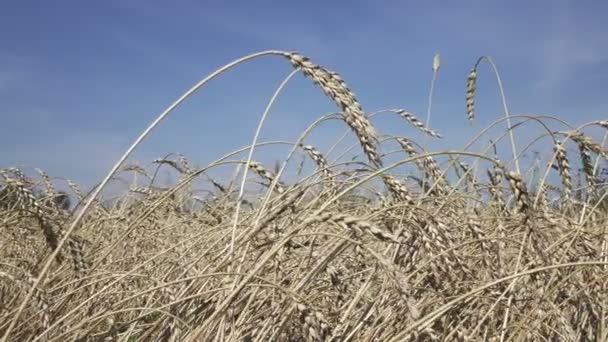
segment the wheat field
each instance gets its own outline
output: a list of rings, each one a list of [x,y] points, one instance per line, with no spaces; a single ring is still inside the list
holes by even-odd
[[[576,125],[552,117],[509,114],[503,94],[504,114],[495,124],[503,134],[481,150],[429,151],[409,136],[382,136],[341,76],[298,53],[266,50],[231,62],[202,80],[171,105],[140,135],[99,185],[87,193],[74,182],[36,169],[0,168],[0,335],[3,341],[595,341],[608,340],[608,242],[605,230],[608,216],[603,166],[608,156],[604,141],[589,132],[606,136],[608,121],[602,120]],[[161,158],[144,167],[128,161],[134,149],[180,104],[230,68],[259,58],[274,58],[291,64],[294,70],[278,90],[295,74],[302,74],[335,103],[339,112],[318,119],[289,146],[288,156],[272,166],[253,159],[253,152],[263,144],[256,135],[253,143],[200,168],[181,154]],[[309,134],[329,119],[341,120],[358,143],[352,149],[363,157],[359,160],[345,160],[315,146]],[[518,127],[537,124],[549,153],[534,165],[524,165],[514,142]],[[487,64],[499,75],[490,57],[482,57],[475,63],[463,85],[462,120],[474,121],[478,75],[493,75],[480,67]],[[448,139],[406,109],[387,109],[428,139]],[[117,177],[137,179],[116,198],[105,199],[102,190]],[[157,180],[160,168],[177,174],[175,182],[161,186]],[[285,169],[299,166],[296,156],[304,156],[309,167],[287,178]],[[208,172],[227,165],[235,174],[216,180]],[[432,71],[438,72],[440,62],[437,56]]]

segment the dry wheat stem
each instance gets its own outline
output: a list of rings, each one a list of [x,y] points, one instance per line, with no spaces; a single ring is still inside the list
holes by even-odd
[[[526,270],[488,283],[464,294],[450,301],[444,305],[430,313],[413,324],[406,329],[395,336],[390,341],[398,342],[409,333],[415,329],[423,328],[444,314],[459,302],[465,302],[474,295],[501,283],[516,279],[521,277],[555,269],[580,266],[602,266],[607,265],[605,262],[593,261],[587,262],[577,262],[546,266],[534,269]]]
[[[191,95],[210,81],[227,70],[235,66],[248,60],[267,55],[276,55],[282,53],[278,51],[270,50],[249,55],[234,61],[217,70],[207,77],[192,87],[179,98],[157,117],[144,131],[127,150],[114,166],[95,190],[82,208],[77,214],[69,228],[66,230],[64,238],[59,243],[58,248],[64,244],[69,236],[83,218],[86,211],[91,205],[95,199],[107,184],[111,178],[118,170],[135,149],[151,132],[160,122]],[[31,290],[27,294],[4,334],[0,342],[6,342],[7,339],[28,302],[33,294],[33,288],[36,288],[43,277],[50,267],[52,260],[58,253],[57,249],[48,260],[43,267]]]
[[[506,116],[495,121],[490,127],[514,117],[522,119],[487,143],[480,140],[490,128],[483,129],[464,148],[481,145],[479,152],[453,151],[424,152],[412,139],[386,135],[375,140],[378,146],[395,138],[402,148],[379,156],[392,165],[375,166],[364,139],[351,144],[333,162],[305,140],[323,122],[337,117],[330,114],[314,121],[295,141],[254,142],[196,169],[185,156],[175,152],[144,168],[121,166],[120,171],[134,172],[122,196],[99,198],[78,225],[78,234],[66,234],[60,227],[69,220],[56,179],[42,170],[10,168],[0,168],[0,222],[4,232],[0,237],[0,328],[6,340],[160,340],[373,340],[486,340],[492,335],[507,340],[533,339],[602,340],[602,318],[606,240],[602,237],[608,195],[600,163],[605,158],[604,145],[581,129],[593,124],[604,133],[604,121],[595,121],[575,128],[551,116]],[[530,122],[539,124],[542,132],[513,157],[518,159],[542,141],[554,149],[543,172],[538,161],[520,173],[498,160],[496,147],[512,130]],[[310,70],[308,76],[342,109],[342,101],[358,110],[354,95],[336,74],[290,53],[276,53],[299,61]],[[566,152],[568,139],[579,149],[596,186],[585,197],[583,184],[572,185],[571,165]],[[44,270],[49,245],[37,224],[41,219],[55,226],[58,250],[72,260],[73,266],[54,262]],[[251,160],[253,150],[262,160],[262,147],[274,145],[290,151],[273,169]],[[239,199],[237,190],[242,171],[255,173],[253,182],[268,185]],[[170,185],[154,186],[160,166],[176,169],[179,177]],[[369,162],[348,159],[361,146]],[[305,154],[314,161],[313,171],[304,175]],[[92,198],[66,180],[78,198]],[[549,130],[548,124],[566,128],[566,132]],[[341,121],[358,120],[343,111]],[[40,319],[36,321],[15,317],[15,313]],[[282,173],[296,168],[295,178]],[[223,171],[236,168],[232,178]],[[345,133],[353,132],[357,125],[349,125]],[[434,181],[427,189],[424,176]],[[421,192],[411,180],[420,180]],[[488,181],[478,173],[488,171]]]

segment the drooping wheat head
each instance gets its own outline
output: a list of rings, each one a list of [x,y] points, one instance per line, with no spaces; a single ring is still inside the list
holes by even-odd
[[[571,178],[570,165],[567,156],[565,148],[561,142],[557,142],[554,147],[555,156],[561,179],[563,187],[563,200],[567,202],[570,198],[572,191],[572,182]]]
[[[295,52],[285,54],[294,67],[300,69],[305,76],[313,80],[324,92],[328,96],[335,102],[342,111],[342,115],[344,120],[353,130],[357,136],[368,158],[373,165],[380,168],[382,164],[378,150],[378,139],[374,128],[366,116],[361,106],[353,93],[339,75],[311,62],[309,58]]]
[[[252,170],[262,178],[267,181],[269,186],[275,179],[275,175],[271,171],[264,167],[260,162],[250,161],[248,165],[251,170]],[[281,194],[285,192],[285,186],[279,181],[276,185],[274,189],[277,193]]]

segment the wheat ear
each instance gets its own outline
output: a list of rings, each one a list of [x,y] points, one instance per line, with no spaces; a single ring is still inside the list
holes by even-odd
[[[381,167],[382,163],[378,149],[378,139],[374,128],[366,116],[361,106],[353,93],[339,75],[311,62],[308,58],[298,53],[285,53],[285,57],[287,57],[293,66],[300,69],[305,76],[313,80],[324,92],[328,96],[335,102],[342,111],[342,115],[344,120],[353,130],[357,136],[363,149],[371,163],[377,167]]]

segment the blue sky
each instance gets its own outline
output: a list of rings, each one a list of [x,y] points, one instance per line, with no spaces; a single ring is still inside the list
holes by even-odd
[[[405,108],[425,118],[433,54],[441,53],[442,65],[436,85],[431,126],[446,135],[442,142],[432,143],[434,148],[456,149],[502,114],[495,82],[488,66],[481,68],[479,79],[478,119],[471,128],[465,120],[464,89],[468,71],[479,55],[491,55],[500,69],[512,113],[553,114],[574,124],[607,118],[606,86],[608,82],[608,26],[605,22],[608,1],[326,1],[172,1],[109,1],[1,2],[0,7],[0,166],[40,167],[52,175],[67,177],[88,186],[101,178],[134,139],[160,111],[201,78],[227,62],[247,54],[268,49],[298,51],[342,75],[368,112],[388,108]],[[250,142],[260,116],[273,91],[291,69],[286,61],[277,57],[265,57],[240,66],[211,83],[168,118],[136,152],[133,160],[143,164],[171,152],[183,153],[200,166]],[[295,140],[306,126],[322,115],[336,110],[332,103],[309,82],[299,75],[289,85],[270,114],[261,140]],[[380,131],[421,139],[420,134],[390,115],[373,119]],[[322,148],[330,146],[345,129],[345,125],[330,123],[312,136],[309,142]],[[283,157],[287,149],[273,152]]]

